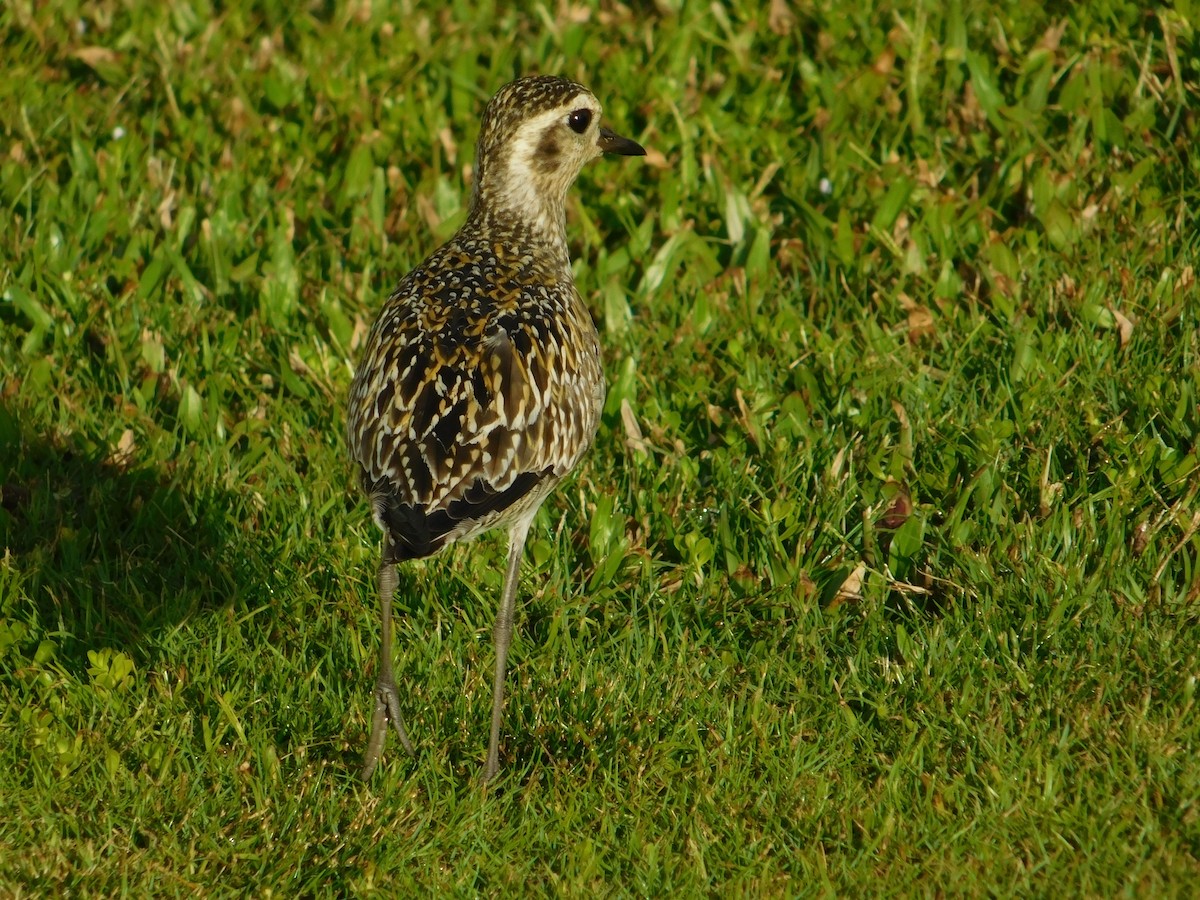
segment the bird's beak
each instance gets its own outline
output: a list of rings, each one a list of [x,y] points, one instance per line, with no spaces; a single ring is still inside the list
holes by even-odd
[[[646,155],[645,149],[633,140],[618,135],[604,127],[600,127],[597,144],[600,150],[604,152],[627,156],[642,156]]]

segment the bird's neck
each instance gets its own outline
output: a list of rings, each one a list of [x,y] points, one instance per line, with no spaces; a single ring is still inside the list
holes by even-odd
[[[505,155],[492,155],[477,147],[474,170],[477,177],[472,188],[467,224],[485,234],[503,235],[510,232],[515,239],[535,250],[545,259],[552,259],[569,272],[569,263],[565,227],[566,195],[573,177],[564,179],[562,169],[543,170],[533,164],[518,148]]]
[[[495,189],[486,184],[473,190],[467,218],[462,230],[466,233],[503,240],[510,240],[538,253],[566,271],[571,271],[565,231],[565,198],[548,198],[527,186],[523,186]]]

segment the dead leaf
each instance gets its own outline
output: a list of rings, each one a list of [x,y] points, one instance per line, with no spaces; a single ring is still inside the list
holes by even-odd
[[[1062,37],[1065,32],[1067,24],[1067,19],[1063,18],[1058,24],[1050,26],[1043,34],[1039,40],[1036,46],[1047,51],[1053,52],[1058,49]]]
[[[891,73],[895,66],[895,61],[896,55],[894,49],[888,47],[878,56],[871,69],[878,74],[883,75],[887,75]]]
[[[1110,304],[1108,308],[1112,314],[1119,330],[1119,339],[1120,347],[1124,348],[1131,339],[1134,328],[1134,321],[1124,315],[1114,306]]]
[[[115,66],[119,61],[118,55],[110,49],[102,46],[90,46],[77,49],[70,55],[93,69]]]
[[[636,453],[647,454],[649,449],[637,420],[636,416],[628,399],[622,399],[620,407],[620,414],[625,436],[626,445]]]
[[[761,448],[761,443],[757,428],[751,417],[750,412],[743,393],[740,388],[735,388],[735,400],[739,410],[741,422],[744,429],[756,448]]]
[[[796,19],[787,0],[771,0],[768,16],[768,24],[772,32],[778,35],[785,35],[796,25]]]
[[[458,145],[454,137],[453,131],[447,127],[443,127],[438,132],[438,139],[446,155],[448,167],[456,165],[458,156]]]
[[[1131,552],[1135,558],[1139,558],[1144,552],[1149,542],[1150,536],[1150,526],[1148,521],[1142,519],[1135,527],[1131,542]]]
[[[937,334],[933,316],[929,309],[919,304],[903,292],[897,298],[900,305],[907,313],[907,338],[912,343],[917,343],[920,339]]]
[[[830,604],[830,608],[849,602],[859,602],[862,598],[862,588],[867,566],[863,563],[859,563],[843,582],[839,588]]]
[[[1175,291],[1184,293],[1190,291],[1196,280],[1194,267],[1191,265],[1187,265],[1181,270],[1179,279]]]
[[[313,377],[313,371],[294,348],[289,350],[288,361],[292,371],[303,378],[309,378]]]
[[[1064,274],[1054,283],[1053,288],[1058,295],[1068,299],[1072,299],[1078,296],[1078,289],[1075,280],[1068,274]]]
[[[833,484],[840,482],[844,471],[846,458],[850,450],[850,446],[845,446],[839,449],[830,465],[827,476],[828,481]]]
[[[125,429],[121,435],[117,443],[108,456],[107,462],[119,470],[123,471],[129,468],[133,460],[136,447],[134,432],[130,429]]]
[[[656,169],[666,169],[670,167],[670,164],[662,152],[652,147],[647,147],[643,163],[644,164]]]
[[[804,241],[797,238],[783,238],[778,241],[775,257],[779,270],[786,273],[793,272],[804,272],[806,257]]]

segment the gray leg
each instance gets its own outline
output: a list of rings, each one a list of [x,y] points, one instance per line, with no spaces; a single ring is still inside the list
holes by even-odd
[[[495,624],[494,635],[496,659],[490,739],[484,781],[491,781],[499,770],[498,751],[499,737],[503,708],[507,654],[511,643],[517,589],[523,550],[532,514],[513,525],[510,530],[507,563],[501,602]]]
[[[375,699],[371,732],[360,775],[363,780],[369,779],[376,766],[387,736],[387,724],[390,719],[399,739],[410,755],[415,751],[407,734],[399,708],[398,695],[393,673],[392,652],[392,621],[391,612],[392,600],[397,584],[395,563],[388,561],[389,548],[385,537],[384,560],[379,569],[379,586],[381,598],[382,619],[380,659],[378,675],[374,693]]]

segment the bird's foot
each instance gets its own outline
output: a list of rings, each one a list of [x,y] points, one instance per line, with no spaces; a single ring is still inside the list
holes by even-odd
[[[415,753],[413,745],[407,734],[400,711],[398,694],[394,678],[381,676],[377,682],[374,693],[375,703],[372,718],[371,732],[360,775],[361,780],[369,780],[377,764],[386,740],[388,722],[390,722],[403,746],[411,754]]]

